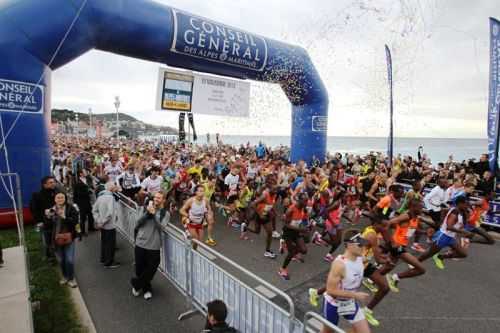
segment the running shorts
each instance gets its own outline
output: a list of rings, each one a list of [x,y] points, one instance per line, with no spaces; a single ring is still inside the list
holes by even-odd
[[[256,214],[256,222],[262,225],[264,225],[271,222],[271,220],[269,216],[270,215],[268,215],[264,217],[262,217],[258,214]]]
[[[389,251],[392,257],[397,258],[403,254],[407,252],[405,247],[403,246],[398,246],[396,247],[391,247]]]
[[[335,325],[338,325],[339,319],[339,315],[337,311],[337,306],[331,304],[325,297],[324,301],[323,314],[325,319]],[[354,314],[347,315],[343,315],[344,319],[348,321],[348,322],[352,324],[360,321],[365,319],[364,313],[356,301],[356,309]]]
[[[365,267],[364,270],[363,275],[365,278],[369,278],[378,268],[376,264],[372,263],[368,263]]]
[[[188,228],[197,230],[201,230],[203,227],[203,223],[200,224],[196,223],[188,223],[187,226]]]
[[[450,247],[455,245],[456,243],[456,239],[445,234],[440,231],[438,231],[433,235],[432,239],[435,244],[440,248]]]

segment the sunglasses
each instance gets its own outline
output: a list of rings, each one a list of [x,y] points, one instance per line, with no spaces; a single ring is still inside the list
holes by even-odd
[[[345,240],[345,243],[349,243],[358,245],[359,246],[366,246],[368,243],[368,241],[362,237],[361,233],[358,233],[356,234],[347,240]]]

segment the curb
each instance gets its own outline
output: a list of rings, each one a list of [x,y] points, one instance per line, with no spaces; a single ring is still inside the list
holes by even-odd
[[[69,288],[70,290],[71,297],[75,305],[78,316],[82,325],[87,331],[89,333],[97,333],[95,326],[93,322],[90,314],[81,294],[79,287],[75,288]]]

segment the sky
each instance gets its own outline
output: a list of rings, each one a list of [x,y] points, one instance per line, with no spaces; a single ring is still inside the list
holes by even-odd
[[[489,58],[489,17],[500,17],[500,6],[496,0],[338,0],[334,1],[314,0],[217,0],[206,1],[192,0],[155,0],[162,3],[263,36],[302,46],[307,50],[327,88],[330,102],[328,136],[386,136],[388,132],[388,100],[387,73],[384,44],[388,44],[392,52],[394,75],[394,115],[395,137],[437,137],[486,138]],[[155,111],[155,104],[158,69],[162,64],[129,58],[99,51],[93,50],[56,71],[52,75],[52,107],[87,112],[90,107],[93,113],[114,112],[114,96],[119,95],[121,100],[120,111],[149,123],[177,127],[178,114]],[[291,107],[281,89],[276,85],[251,81],[250,118],[194,115],[197,133],[218,132],[224,135],[289,135],[291,128]]]

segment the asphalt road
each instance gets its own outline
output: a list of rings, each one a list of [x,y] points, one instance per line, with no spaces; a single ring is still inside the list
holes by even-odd
[[[375,314],[382,324],[372,332],[397,333],[407,332],[500,333],[500,290],[496,287],[500,282],[500,245],[472,244],[468,258],[458,261],[447,261],[445,271],[436,270],[431,260],[426,263],[427,273],[423,276],[401,282],[400,293],[390,293],[375,310]],[[129,280],[133,271],[133,258],[132,247],[124,241],[119,241],[120,250],[117,255],[123,266],[116,270],[106,270],[98,264],[98,236],[93,234],[77,247],[76,274],[82,293],[98,332],[198,332],[204,321],[199,315],[182,322],[177,321],[177,315],[187,309],[184,297],[160,274],[156,275],[154,283],[154,298],[148,302],[140,298],[135,298],[130,294]],[[291,280],[285,281],[276,273],[284,257],[280,254],[276,260],[264,258],[264,234],[258,235],[250,234],[251,239],[246,241],[240,240],[236,231],[221,222],[216,225],[216,237],[218,244],[215,249],[292,296],[297,306],[296,314],[299,319],[308,310],[321,311],[308,305],[307,291],[309,287],[319,287],[324,284],[329,266],[322,258],[328,249],[309,243],[305,263],[292,262],[289,268]],[[236,270],[231,272],[246,281],[245,275]],[[278,240],[273,240],[273,250],[278,251]],[[406,269],[406,265],[400,264],[395,271]],[[224,266],[217,258],[214,262]]]

